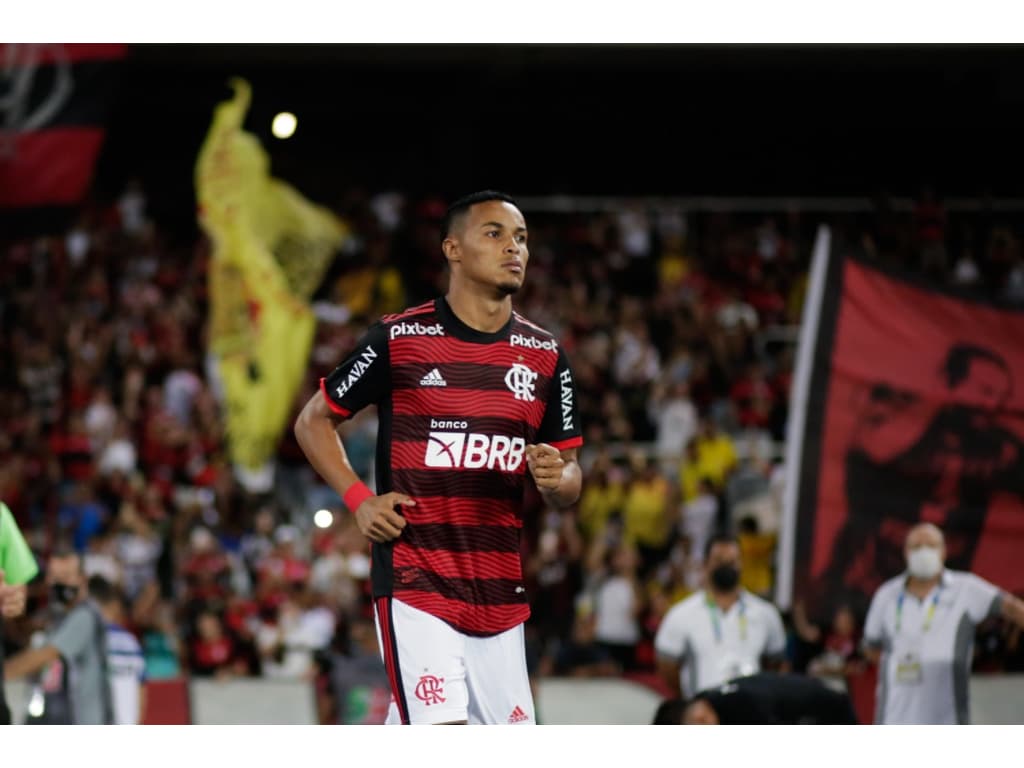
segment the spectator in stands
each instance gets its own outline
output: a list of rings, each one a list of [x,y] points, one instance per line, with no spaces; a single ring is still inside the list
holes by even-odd
[[[710,418],[706,418],[702,421],[699,434],[695,442],[698,477],[709,477],[717,488],[723,487],[729,475],[737,465],[738,458],[734,442],[729,435],[719,429],[714,420]]]
[[[743,564],[742,585],[744,589],[765,599],[771,599],[774,585],[774,559],[776,544],[775,534],[761,532],[757,518],[751,515],[746,515],[739,522],[738,540]]]
[[[640,559],[640,574],[643,579],[653,568],[667,556],[671,544],[674,520],[677,516],[671,486],[659,470],[655,458],[647,456],[636,450],[631,457],[632,480],[626,490],[622,509],[625,540],[637,548]]]
[[[106,635],[107,671],[113,711],[113,723],[120,725],[134,725],[143,722],[145,708],[145,661],[140,644],[134,634],[125,627],[126,615],[123,596],[116,587],[101,576],[92,576],[88,582],[88,592],[95,602],[105,623]]]
[[[226,630],[222,617],[212,610],[202,610],[197,617],[195,637],[190,647],[190,667],[192,674],[202,677],[226,678],[247,674],[247,663],[236,642]]]
[[[639,560],[634,546],[625,541],[609,552],[605,574],[593,594],[593,611],[595,615],[594,637],[598,644],[606,650],[623,670],[635,669],[635,650],[640,638],[639,618],[644,608],[644,602],[637,575]]]

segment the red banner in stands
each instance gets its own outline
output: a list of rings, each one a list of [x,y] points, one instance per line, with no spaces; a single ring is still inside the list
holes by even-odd
[[[89,188],[104,132],[104,122],[116,75],[115,62],[125,56],[125,46],[118,44],[0,44],[0,207],[74,204],[80,201]]]
[[[909,528],[922,521],[936,523],[946,534],[948,568],[971,571],[1010,591],[1024,592],[1020,553],[1024,551],[1024,312],[876,268],[858,259],[831,254],[824,272],[818,315],[804,319],[816,332],[807,350],[808,377],[802,423],[794,435],[799,459],[788,476],[795,492],[787,509],[792,599],[803,599],[818,617],[830,617],[838,604],[845,601],[863,614],[874,591],[884,581],[905,571],[903,544]]]

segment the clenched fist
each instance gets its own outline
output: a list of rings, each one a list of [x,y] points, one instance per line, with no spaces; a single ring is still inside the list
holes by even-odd
[[[538,488],[542,490],[557,490],[561,481],[565,463],[559,450],[546,443],[527,445],[525,450],[528,468]]]

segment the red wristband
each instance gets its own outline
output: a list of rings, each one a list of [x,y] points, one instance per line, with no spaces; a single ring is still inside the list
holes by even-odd
[[[353,514],[365,500],[376,495],[362,482],[357,480],[345,493],[342,500]]]

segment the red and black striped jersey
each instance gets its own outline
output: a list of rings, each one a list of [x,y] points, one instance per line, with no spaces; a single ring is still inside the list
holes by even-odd
[[[472,329],[457,318],[443,297],[376,322],[342,363],[320,383],[324,396],[335,411],[346,418],[370,404],[378,405],[379,425],[376,468],[377,493],[395,491],[410,495],[418,504],[402,510],[408,522],[399,538],[385,545],[373,544],[371,580],[375,597],[391,596],[438,617],[464,633],[479,636],[495,635],[525,621],[529,615],[520,552],[526,445],[542,441],[562,450],[582,445],[575,385],[567,357],[552,335],[514,312],[501,330],[489,334]]]

